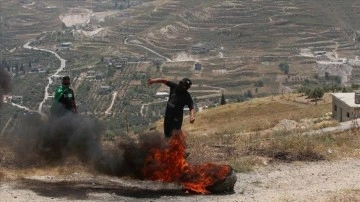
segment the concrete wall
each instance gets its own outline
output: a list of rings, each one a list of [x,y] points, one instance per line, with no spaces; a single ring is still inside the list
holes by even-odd
[[[360,110],[357,111],[357,115],[354,114],[355,109],[349,106],[345,103],[334,96],[332,96],[332,117],[340,122],[349,121],[355,118],[354,116],[360,117]]]

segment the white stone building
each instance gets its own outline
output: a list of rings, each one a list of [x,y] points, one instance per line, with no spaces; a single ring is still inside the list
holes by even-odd
[[[352,92],[354,93],[333,93],[332,96],[332,114],[333,118],[341,122],[353,120],[355,118],[359,118],[360,116],[360,93],[356,93]]]

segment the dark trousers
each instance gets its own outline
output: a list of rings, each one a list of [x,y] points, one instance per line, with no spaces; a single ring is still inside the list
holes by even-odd
[[[168,138],[172,136],[172,132],[175,130],[180,130],[182,126],[183,118],[184,117],[180,117],[170,116],[165,115],[164,124],[164,136]]]

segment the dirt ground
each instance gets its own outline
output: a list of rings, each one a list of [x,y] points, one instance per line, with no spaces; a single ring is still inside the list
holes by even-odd
[[[75,173],[65,176],[35,176],[27,177],[21,180],[11,181],[2,181],[0,187],[1,201],[63,201],[67,200],[76,201],[185,201],[268,201],[349,201],[349,192],[356,192],[351,195],[352,201],[360,200],[360,159],[344,159],[335,161],[303,162],[273,164],[259,168],[252,172],[248,173],[241,173],[237,174],[238,181],[235,185],[234,193],[221,195],[206,195],[192,194],[188,193],[175,184],[169,184],[147,181],[142,181],[126,178],[120,178],[104,176],[90,176],[86,174]]]

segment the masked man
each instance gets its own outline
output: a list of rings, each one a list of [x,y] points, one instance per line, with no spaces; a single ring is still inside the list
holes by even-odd
[[[148,80],[148,85],[152,85],[154,83],[161,83],[168,86],[170,89],[169,98],[166,107],[164,122],[164,135],[167,137],[171,137],[173,130],[181,130],[182,125],[183,121],[183,112],[185,105],[189,107],[190,113],[190,123],[194,123],[195,119],[194,115],[195,115],[194,103],[190,94],[188,91],[192,84],[191,80],[187,78],[182,79],[179,83],[177,83],[161,78],[154,78]]]

